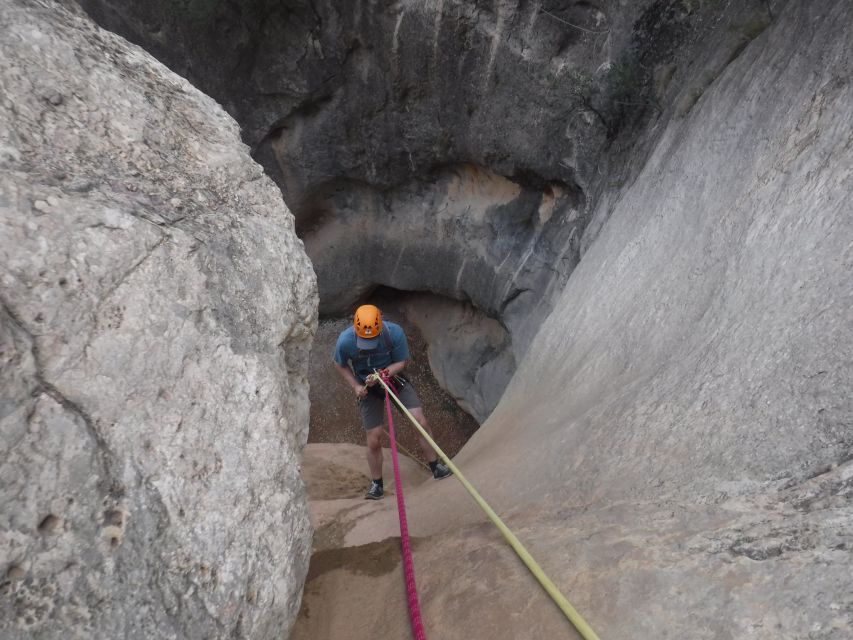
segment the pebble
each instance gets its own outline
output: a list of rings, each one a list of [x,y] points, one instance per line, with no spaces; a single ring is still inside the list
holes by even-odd
[[[44,200],[36,200],[33,205],[34,208],[39,211],[46,212],[49,208],[49,203]]]

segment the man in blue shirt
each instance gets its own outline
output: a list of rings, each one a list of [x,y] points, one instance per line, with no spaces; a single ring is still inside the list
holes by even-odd
[[[365,497],[369,499],[380,499],[384,493],[382,474],[383,457],[381,445],[381,427],[385,421],[384,390],[380,384],[367,376],[381,370],[387,377],[398,379],[397,394],[403,404],[432,437],[432,433],[425,418],[420,401],[411,383],[400,375],[410,357],[407,341],[402,328],[394,322],[383,322],[380,310],[372,305],[362,305],[357,309],[352,326],[342,332],[338,338],[333,357],[339,374],[350,384],[358,400],[367,441],[367,458],[372,480],[371,485]],[[439,480],[452,474],[449,468],[437,460],[437,455],[427,441],[419,434],[420,445],[435,478]]]

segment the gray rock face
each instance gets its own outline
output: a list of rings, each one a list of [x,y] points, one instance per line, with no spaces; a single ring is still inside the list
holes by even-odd
[[[303,232],[307,252],[316,266],[320,288],[322,313],[344,313],[379,284],[403,291],[430,291],[457,300],[467,300],[487,315],[500,318],[510,334],[512,351],[518,356],[523,354],[540,321],[549,312],[552,289],[564,283],[577,261],[580,235],[584,222],[579,203],[555,185],[542,191],[526,189],[514,182],[470,164],[449,169],[431,185],[416,183],[383,195],[367,187],[331,194],[324,201],[320,220]]]
[[[247,142],[264,157],[300,216],[302,199],[319,187],[344,179],[384,188],[402,184],[450,164],[473,163],[533,186],[555,181],[587,193],[595,178],[602,154],[623,129],[631,129],[667,91],[670,80],[689,77],[685,53],[712,30],[717,49],[724,55],[745,44],[739,25],[751,20],[753,32],[767,25],[768,7],[782,3],[758,1],[723,7],[671,0],[578,2],[507,0],[468,0],[384,3],[343,0],[255,0],[251,2],[177,4],[171,1],[83,0],[82,5],[103,25],[143,45],[225,105],[243,125]]]
[[[310,530],[298,467],[307,427],[307,353],[316,324],[317,283],[279,192],[239,141],[237,125],[213,102],[137,48],[53,3],[4,0],[0,18],[0,285],[0,634],[5,638],[274,638],[286,634],[297,609],[310,546]]]
[[[459,405],[481,423],[485,421],[500,399],[516,368],[508,332],[495,320],[479,312],[473,306],[428,294],[415,294],[406,298],[404,305],[409,318],[413,318],[429,346],[428,352],[431,370],[439,384],[453,395]]]
[[[528,393],[549,395],[549,409],[574,425],[551,451],[582,477],[587,477],[580,451],[589,462],[615,448],[622,463],[596,466],[596,483],[618,493],[662,485],[680,492],[702,492],[721,478],[745,482],[804,477],[827,465],[844,461],[853,445],[853,397],[848,392],[853,374],[851,243],[853,228],[849,198],[853,166],[850,142],[853,129],[846,106],[853,90],[850,77],[851,47],[843,31],[853,8],[841,0],[821,8],[789,7],[774,26],[704,94],[686,119],[670,125],[635,184],[623,192],[617,206],[561,293],[560,303],[543,326],[507,401]],[[658,466],[663,451],[672,464]],[[592,423],[611,427],[591,431]],[[803,46],[786,46],[797,37]]]
[[[602,638],[610,640],[704,639],[713,640],[847,640],[853,636],[853,210],[850,198],[853,187],[853,49],[849,35],[853,6],[848,0],[788,4],[765,31],[706,88],[683,117],[671,119],[635,179],[595,208],[597,232],[493,413],[454,460],[486,496]],[[406,494],[412,535],[417,537],[418,582],[424,619],[435,636],[500,639],[575,637],[573,631],[456,482],[415,488]],[[316,576],[306,597],[309,608],[335,594],[345,603],[323,618],[302,616],[295,636],[315,639],[311,632],[348,628],[347,594],[364,584],[356,559],[396,531],[395,514],[389,510],[362,517],[339,510],[337,526],[346,531],[340,571]],[[407,632],[398,572],[390,572],[371,583],[372,590],[400,604],[370,611],[371,618],[393,638]],[[372,639],[370,630],[349,634],[353,640]]]
[[[707,3],[664,0],[582,2],[477,0],[381,3],[358,1],[268,0],[234,3],[176,3],[171,1],[83,0],[82,4],[101,24],[144,46],[218,100],[238,119],[255,156],[282,188],[318,274],[322,314],[343,314],[377,286],[436,293],[473,305],[508,329],[514,358],[520,358],[600,224],[582,241],[583,230],[602,195],[633,179],[644,154],[672,117],[684,117],[704,90],[765,26],[784,1]],[[471,407],[493,391],[468,378],[464,400]],[[438,333],[434,361],[453,349]]]
[[[562,542],[551,554],[574,558],[565,576],[605,638],[659,638],[664,628],[678,637],[847,639],[853,633],[851,460],[853,449],[853,231],[850,197],[853,184],[853,122],[850,118],[853,55],[847,26],[853,21],[853,5],[843,0],[819,4],[794,3],[699,99],[685,120],[672,122],[634,184],[624,190],[598,236],[584,256],[493,415],[462,451],[458,461],[512,504],[541,500],[545,511],[567,504]],[[512,459],[513,496],[486,470]],[[633,512],[660,511],[658,520],[618,513],[621,504]],[[522,419],[530,426],[522,439],[516,428]]]

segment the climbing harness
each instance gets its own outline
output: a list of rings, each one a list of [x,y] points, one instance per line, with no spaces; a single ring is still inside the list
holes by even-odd
[[[385,403],[388,423],[396,492],[405,579],[412,629],[415,640],[426,640],[426,636],[423,626],[415,579],[414,566],[411,551],[411,544],[408,529],[403,491],[394,426],[391,409],[391,403],[389,395],[389,386],[390,380],[384,380],[378,374],[374,374],[377,379],[381,380],[386,389]]]
[[[488,517],[495,525],[508,543],[576,629],[585,640],[599,640],[598,636],[576,609],[570,603],[518,539],[434,441],[399,399],[386,380],[379,375],[374,374],[386,391],[386,407],[390,430],[401,531],[401,539],[404,549],[404,564],[411,616],[416,639],[421,640],[424,636],[419,635],[415,625],[415,619],[420,626],[420,614],[414,580],[414,571],[411,565],[411,554],[408,550],[408,565],[406,565],[406,555],[409,544],[407,524],[404,536],[405,508],[399,471],[393,425],[389,399],[393,399],[400,410],[413,424],[449,468]],[[414,593],[414,610],[412,607],[413,597]]]

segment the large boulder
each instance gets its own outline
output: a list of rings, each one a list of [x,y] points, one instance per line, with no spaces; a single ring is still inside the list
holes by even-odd
[[[311,543],[298,459],[308,425],[307,354],[316,324],[317,292],[313,272],[281,196],[239,140],[238,126],[213,102],[140,49],[94,26],[83,15],[49,2],[3,0],[0,19],[0,283],[0,636],[7,638],[277,638],[287,633],[297,610]]]

